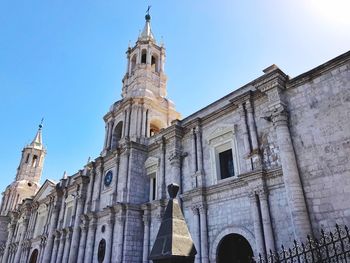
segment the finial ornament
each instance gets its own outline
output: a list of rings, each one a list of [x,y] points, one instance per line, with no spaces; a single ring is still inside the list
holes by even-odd
[[[174,183],[170,184],[167,186],[169,195],[171,199],[177,198],[176,197],[179,190],[179,185],[178,185]]]
[[[151,5],[149,5],[146,12],[146,16],[145,17],[146,21],[149,21],[151,19],[150,12]]]
[[[41,130],[43,126],[43,124],[44,118],[42,118],[40,123],[39,126],[40,131]]]

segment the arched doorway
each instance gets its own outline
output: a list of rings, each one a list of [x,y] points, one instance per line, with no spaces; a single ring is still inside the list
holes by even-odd
[[[224,237],[220,242],[217,251],[217,263],[231,263],[233,262],[238,263],[252,263],[253,251],[248,241],[242,236],[238,234],[229,234]]]
[[[38,254],[38,249],[35,249],[32,253],[30,258],[29,263],[36,263],[37,262]]]

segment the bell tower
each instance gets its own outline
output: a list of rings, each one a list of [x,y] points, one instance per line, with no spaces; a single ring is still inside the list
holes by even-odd
[[[33,196],[39,190],[40,186],[39,184],[42,172],[46,151],[42,143],[42,123],[41,123],[35,136],[32,142],[28,145],[23,148],[20,163],[17,169],[16,177],[14,182],[7,187],[3,195],[0,214],[3,215],[7,215],[8,212],[16,208],[17,205],[22,202],[23,199]]]
[[[111,106],[110,110],[104,117],[106,124],[106,135],[103,153],[105,154],[116,149],[121,139],[125,138],[142,143],[149,137],[156,135],[162,129],[170,126],[172,121],[180,118],[180,114],[176,111],[174,103],[167,98],[167,91],[166,89],[167,77],[164,71],[165,59],[165,48],[163,44],[158,44],[151,29],[151,17],[148,9],[145,19],[145,25],[134,46],[127,49],[127,66],[126,73],[122,81],[122,99],[118,101]]]

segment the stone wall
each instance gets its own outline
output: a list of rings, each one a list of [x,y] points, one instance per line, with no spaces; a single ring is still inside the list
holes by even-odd
[[[350,204],[348,200],[350,192],[350,81],[350,62],[329,70],[287,90],[287,96],[290,115],[290,128],[300,171],[304,187],[313,228],[317,230],[321,228],[332,228],[336,224],[350,224]]]

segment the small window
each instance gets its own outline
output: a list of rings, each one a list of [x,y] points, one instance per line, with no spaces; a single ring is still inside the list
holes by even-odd
[[[26,158],[25,163],[28,163],[29,161],[30,154],[28,153]]]
[[[156,200],[157,198],[157,186],[156,177],[156,173],[153,173],[149,175],[150,177],[150,201]]]
[[[104,261],[106,248],[106,243],[105,239],[102,239],[99,244],[98,249],[98,262],[101,263]]]
[[[234,166],[233,162],[232,149],[229,149],[225,151],[219,153],[220,170],[220,174],[222,180],[223,179],[234,176]]]
[[[32,163],[32,167],[36,167],[37,165],[38,160],[38,156],[36,155],[34,155],[33,158]]]
[[[146,64],[147,62],[147,51],[145,50],[142,51],[141,60],[141,64]]]

